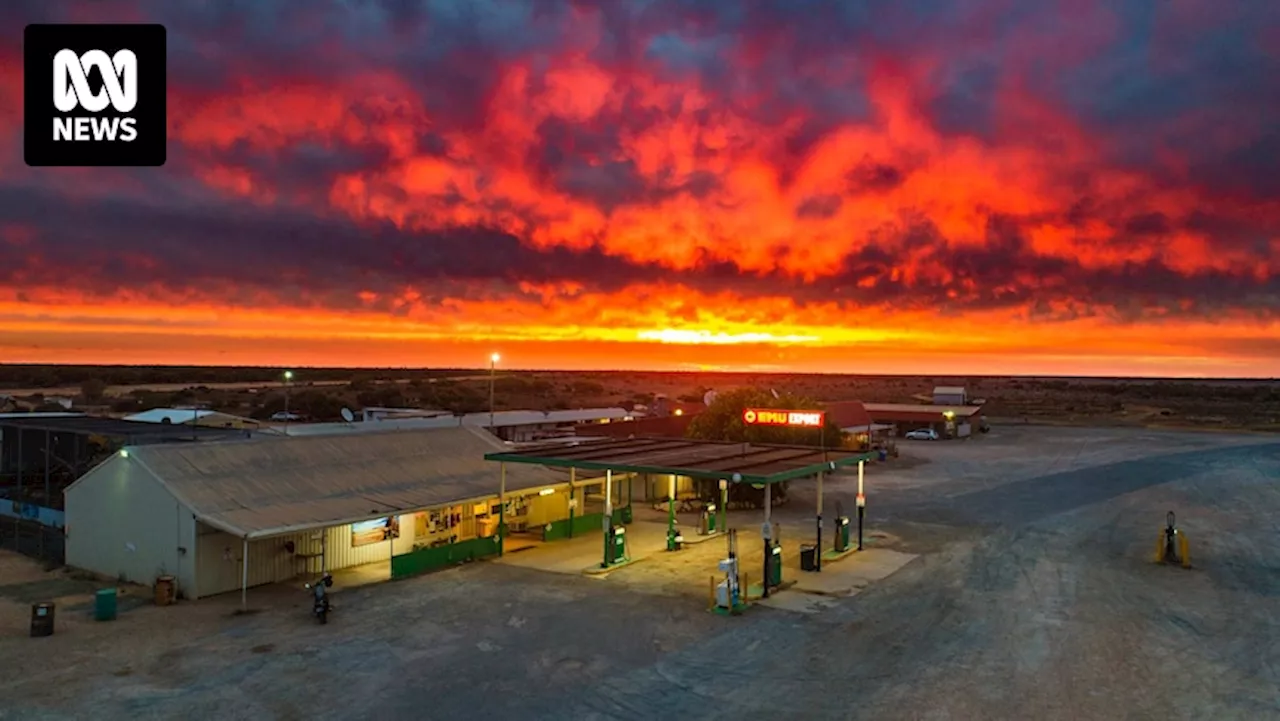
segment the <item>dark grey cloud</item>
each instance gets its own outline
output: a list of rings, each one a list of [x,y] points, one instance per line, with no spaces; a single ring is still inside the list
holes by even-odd
[[[984,245],[955,246],[926,218],[910,215],[866,238],[858,238],[836,274],[803,285],[780,273],[747,272],[732,262],[707,258],[695,269],[680,272],[606,255],[597,250],[533,250],[508,233],[481,227],[419,233],[400,230],[389,224],[359,225],[345,218],[250,205],[154,205],[138,200],[83,201],[69,206],[54,192],[0,186],[0,213],[17,223],[40,228],[33,245],[19,247],[0,244],[0,285],[58,285],[104,296],[139,287],[233,287],[243,297],[326,297],[335,305],[354,304],[357,290],[414,287],[432,300],[472,293],[512,294],[517,283],[574,282],[590,290],[610,291],[659,279],[706,291],[793,297],[799,302],[835,302],[945,311],[1045,305],[1059,300],[1096,305],[1100,311],[1132,316],[1160,309],[1173,314],[1209,315],[1227,308],[1242,309],[1260,317],[1280,317],[1280,278],[1260,280],[1252,275],[1207,271],[1188,276],[1154,262],[1090,271],[1066,259],[1035,255],[1017,218],[991,216]],[[914,279],[892,272],[905,266],[919,269]]]

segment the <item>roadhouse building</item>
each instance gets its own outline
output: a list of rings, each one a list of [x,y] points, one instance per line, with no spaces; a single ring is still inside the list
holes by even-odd
[[[173,576],[183,598],[197,598],[364,564],[391,561],[387,573],[393,577],[496,553],[500,470],[483,457],[506,447],[489,433],[472,427],[177,445],[126,446],[66,488],[66,562],[69,566],[148,586],[161,576]],[[566,506],[560,474],[537,466],[513,466],[505,471],[506,500],[532,524],[541,524],[545,508]]]

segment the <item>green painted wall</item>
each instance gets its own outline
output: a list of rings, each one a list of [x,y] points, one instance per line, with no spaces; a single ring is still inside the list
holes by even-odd
[[[603,512],[578,516],[574,516],[572,520],[572,534],[570,534],[570,522],[568,518],[551,522],[543,532],[543,541],[552,541],[581,536],[593,532],[601,531],[603,527]],[[615,510],[615,523],[630,524],[633,518],[632,509],[630,505]]]
[[[409,577],[458,564],[498,554],[499,544],[497,537],[485,537],[437,547],[420,549],[391,558],[391,575],[392,579]]]

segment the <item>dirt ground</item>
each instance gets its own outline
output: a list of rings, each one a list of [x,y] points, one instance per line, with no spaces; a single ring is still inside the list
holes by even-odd
[[[598,580],[484,562],[410,580],[339,591],[330,625],[312,623],[303,590],[281,587],[251,591],[253,614],[234,615],[239,598],[217,598],[165,608],[139,604],[109,624],[90,621],[87,605],[75,606],[86,584],[7,556],[0,566],[0,659],[23,659],[0,676],[0,719],[79,718],[159,719],[215,716],[221,719],[369,718],[738,719],[758,714],[771,719],[1280,719],[1280,482],[1280,444],[1274,436],[1163,431],[1005,426],[971,441],[902,443],[903,454],[921,461],[910,466],[873,466],[867,474],[868,534],[876,544],[920,555],[901,570],[853,597],[834,599],[816,614],[758,607],[735,619],[706,613],[707,560],[719,555],[713,540],[697,551],[653,557]],[[1193,570],[1149,563],[1165,512],[1172,508],[1192,542]],[[67,595],[53,638],[27,638],[28,605],[37,586],[52,578],[65,585],[39,591]],[[795,484],[788,505],[774,512],[790,548],[812,533],[813,488]],[[826,501],[852,511],[856,477],[846,473],[827,482]],[[731,514],[746,551],[757,544],[758,516]]]

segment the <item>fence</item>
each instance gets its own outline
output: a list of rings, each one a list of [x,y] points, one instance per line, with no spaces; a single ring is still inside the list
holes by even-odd
[[[61,566],[65,563],[65,538],[61,529],[43,525],[33,521],[3,516],[0,520],[0,548],[14,551],[44,561],[49,564]]]

